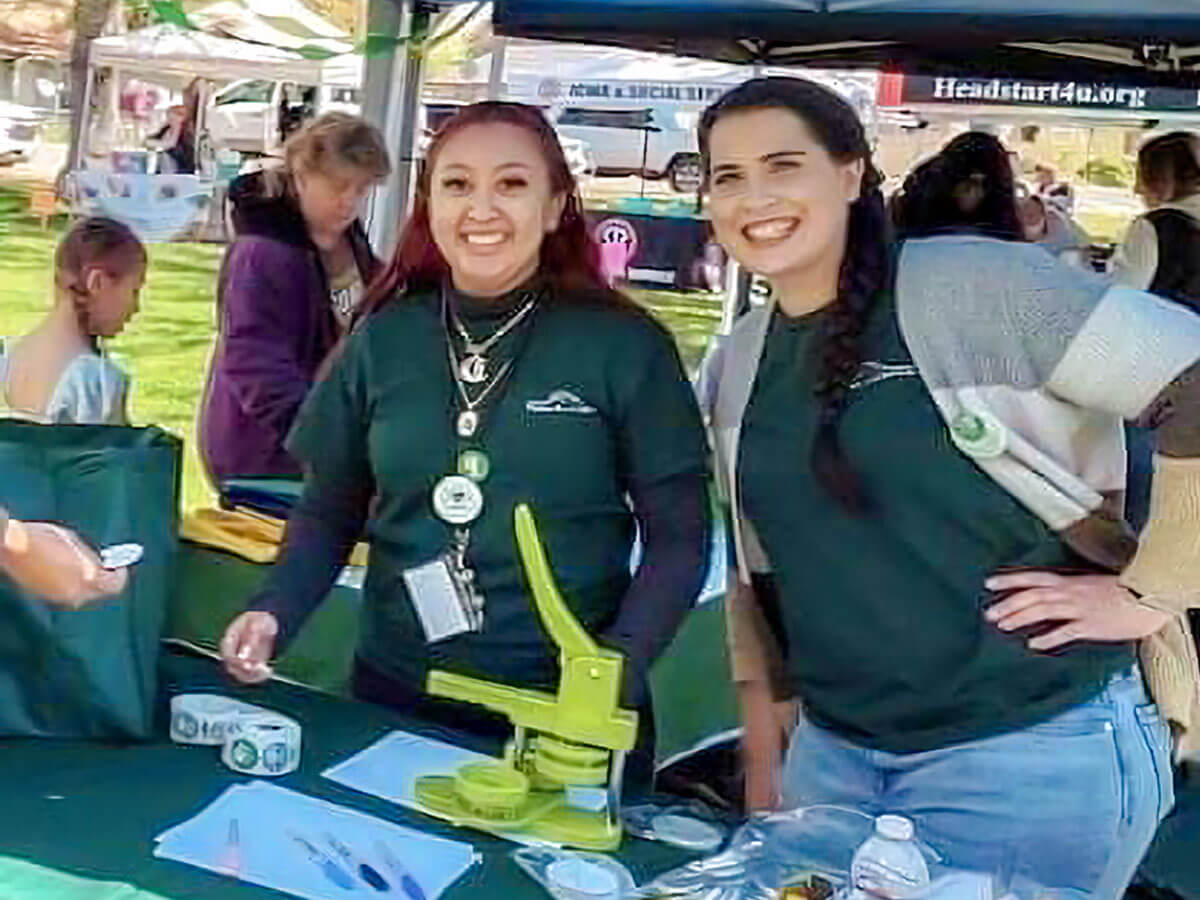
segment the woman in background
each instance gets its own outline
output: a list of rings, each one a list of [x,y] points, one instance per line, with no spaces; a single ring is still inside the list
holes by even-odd
[[[892,216],[899,238],[904,238],[953,233],[977,233],[1005,240],[1024,240],[1024,233],[1018,216],[1014,176],[1008,152],[996,137],[982,132],[967,132],[953,139],[933,157],[920,164],[906,179],[900,192],[892,201]]]
[[[218,279],[218,337],[201,406],[199,430],[200,452],[211,479],[216,485],[233,476],[300,476],[300,466],[284,448],[284,440],[323,360],[342,334],[378,267],[357,215],[368,190],[386,176],[391,169],[381,133],[363,119],[343,113],[327,113],[312,122],[288,140],[283,167],[244,175],[230,186],[235,239],[226,252]]]
[[[147,146],[160,152],[158,174],[194,174],[197,170],[197,129],[202,79],[196,78],[186,88],[183,95],[183,104],[168,108],[166,124],[146,140]]]
[[[1114,258],[1113,273],[1120,283],[1176,301],[1195,311],[1200,311],[1200,164],[1197,136],[1188,132],[1174,132],[1150,140],[1140,150],[1138,156],[1136,189],[1150,211],[1134,221]]]

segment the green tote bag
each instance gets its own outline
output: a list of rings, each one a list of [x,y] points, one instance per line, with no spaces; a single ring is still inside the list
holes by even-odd
[[[131,568],[127,588],[118,596],[99,600],[79,610],[58,609],[27,593],[0,574],[0,736],[118,739],[139,739],[151,736],[157,685],[156,667],[167,601],[175,583],[181,441],[159,429],[104,426],[44,425],[0,420],[0,503],[15,519],[58,522],[76,531],[86,543],[96,548],[131,542],[143,545],[144,558]]]

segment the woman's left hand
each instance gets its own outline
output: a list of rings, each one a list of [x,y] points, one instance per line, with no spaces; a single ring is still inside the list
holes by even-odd
[[[1006,632],[1050,622],[1059,623],[1057,627],[1028,641],[1029,648],[1036,651],[1048,651],[1076,641],[1119,642],[1139,639],[1157,632],[1171,620],[1170,615],[1141,604],[1133,594],[1119,584],[1116,576],[1096,575],[1067,576],[1041,571],[1026,571],[994,576],[986,582],[987,589],[997,592],[1016,592],[985,610],[985,618]]]

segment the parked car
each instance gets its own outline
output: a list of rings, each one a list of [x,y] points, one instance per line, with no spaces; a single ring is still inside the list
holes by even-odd
[[[360,91],[356,87],[333,85],[307,85],[262,79],[244,79],[233,82],[214,94],[207,105],[205,120],[210,142],[215,149],[229,148],[247,154],[263,155],[277,149],[283,137],[305,120],[321,112],[338,110],[359,114],[361,102]]]
[[[41,139],[44,114],[34,108],[6,101],[0,101],[0,165],[9,165],[29,160]]]
[[[567,106],[556,115],[555,126],[562,135],[583,140],[590,146],[598,174],[624,175],[639,174],[649,178],[667,178],[675,191],[695,191],[700,181],[700,159],[696,140],[696,113],[663,105],[629,108]]]

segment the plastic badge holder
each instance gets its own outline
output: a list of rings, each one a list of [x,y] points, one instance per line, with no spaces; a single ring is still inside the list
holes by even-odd
[[[515,862],[557,900],[621,900],[634,896],[636,884],[630,872],[622,865],[611,858],[600,854],[561,850],[544,847],[525,847],[513,852],[512,856]]]
[[[688,850],[705,853],[713,853],[722,845],[728,836],[728,828],[716,820],[710,811],[700,803],[666,805],[646,804],[625,808],[622,813],[626,829],[630,834],[648,840],[657,841]]]

